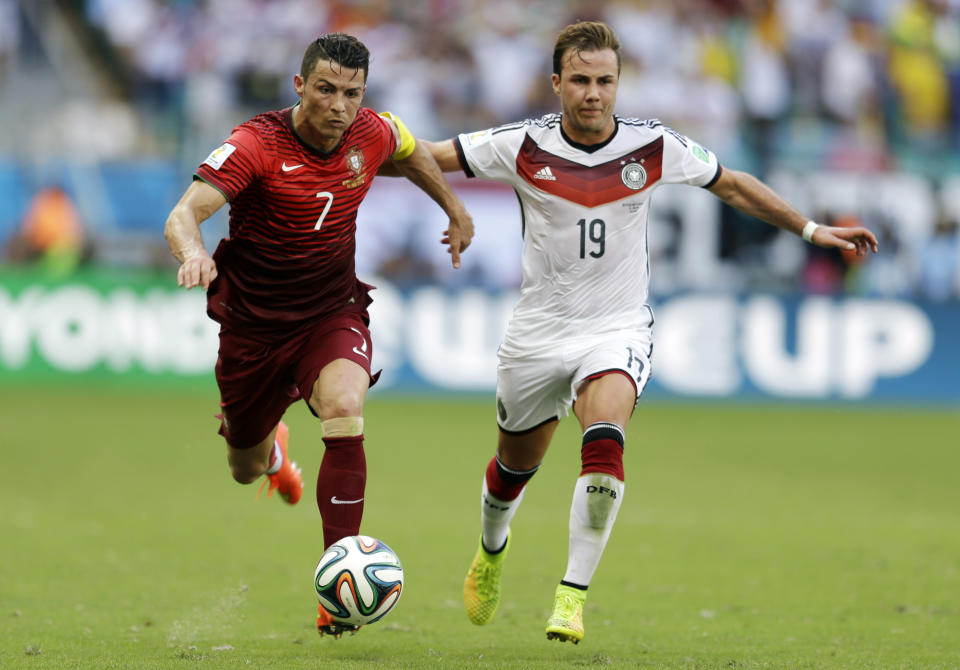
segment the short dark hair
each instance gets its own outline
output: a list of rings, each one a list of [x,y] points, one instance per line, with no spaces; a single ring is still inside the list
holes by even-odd
[[[573,49],[577,55],[585,51],[613,50],[617,59],[618,74],[621,66],[620,43],[614,31],[607,25],[601,22],[583,21],[568,26],[558,35],[553,54],[553,74],[561,75],[562,61],[567,50]]]
[[[306,80],[314,68],[318,60],[328,60],[343,67],[363,70],[365,83],[368,74],[370,54],[366,46],[355,37],[341,33],[329,33],[321,36],[312,42],[307,48],[304,54],[301,66],[301,76]]]

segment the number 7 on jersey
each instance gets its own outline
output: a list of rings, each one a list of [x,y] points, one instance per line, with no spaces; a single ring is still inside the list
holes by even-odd
[[[318,198],[326,197],[327,201],[322,212],[315,225],[315,230],[320,230],[323,220],[328,213],[333,203],[333,194],[329,192],[319,192],[315,195]]]

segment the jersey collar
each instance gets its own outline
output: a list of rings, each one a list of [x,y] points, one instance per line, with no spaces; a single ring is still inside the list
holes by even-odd
[[[618,117],[614,114],[615,127],[610,136],[600,143],[588,145],[577,142],[571,139],[566,133],[563,128],[562,121],[558,126],[563,140],[572,147],[587,153],[593,153],[601,149],[610,143],[617,135],[620,123]]]

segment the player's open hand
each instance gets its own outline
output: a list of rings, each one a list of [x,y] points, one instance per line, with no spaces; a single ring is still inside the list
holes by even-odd
[[[453,268],[460,269],[460,253],[467,249],[474,234],[474,227],[471,216],[465,209],[450,216],[449,227],[444,231],[444,236],[441,241],[444,244],[448,245],[448,251],[451,255]]]
[[[201,254],[186,259],[179,268],[177,279],[178,285],[189,289],[199,286],[205,290],[209,288],[210,283],[217,277],[217,270],[215,261],[208,254]]]
[[[826,248],[837,248],[847,252],[855,252],[859,256],[865,255],[869,251],[878,252],[878,243],[876,237],[869,229],[862,227],[840,227],[821,225],[814,230],[811,241],[818,246]]]

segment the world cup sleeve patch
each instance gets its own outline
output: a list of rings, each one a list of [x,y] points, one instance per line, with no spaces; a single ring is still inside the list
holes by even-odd
[[[232,153],[236,150],[237,147],[227,142],[223,144],[212,152],[203,163],[209,166],[215,170],[219,170]]]
[[[489,130],[475,132],[465,136],[466,140],[468,146],[473,147],[479,146],[488,143],[492,138],[492,129],[487,129]]]

